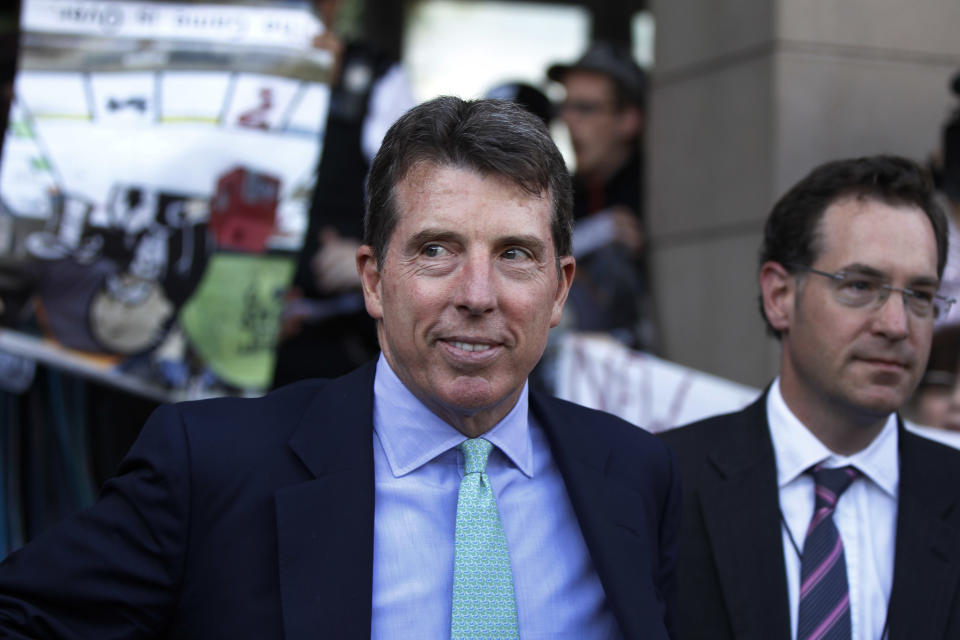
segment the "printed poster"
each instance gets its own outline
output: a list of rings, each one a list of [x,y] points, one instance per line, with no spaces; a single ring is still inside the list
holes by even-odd
[[[285,293],[304,234],[327,112],[330,57],[310,45],[323,26],[307,6],[274,2],[231,4],[70,0],[23,0],[21,49],[11,111],[0,163],[0,271],[22,278],[30,287],[36,330],[63,346],[110,359],[119,367],[175,391],[203,385],[216,392],[264,391],[272,378],[273,349]]]

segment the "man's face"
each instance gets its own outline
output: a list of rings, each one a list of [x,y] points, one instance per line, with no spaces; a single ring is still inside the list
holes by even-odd
[[[798,407],[812,409],[810,415],[854,415],[879,418],[902,407],[922,376],[930,348],[934,317],[919,317],[906,308],[901,293],[892,292],[881,307],[849,308],[836,299],[836,281],[813,273],[795,275],[784,316],[777,319],[782,335],[781,381],[785,398],[793,398]],[[843,198],[827,208],[820,222],[821,251],[811,267],[826,272],[867,272],[881,275],[886,282],[897,287],[935,289],[937,281],[937,249],[932,225],[922,210],[912,206],[892,206],[873,199]]]
[[[390,239],[381,271],[369,247],[360,247],[358,258],[368,312],[378,321],[378,336],[384,356],[408,389],[433,411],[466,434],[474,437],[488,430],[512,408],[530,371],[542,355],[550,328],[558,323],[574,271],[573,257],[560,257],[560,276],[550,230],[552,203],[547,194],[537,198],[500,177],[486,177],[466,169],[425,164],[414,167],[395,188],[398,220]]]
[[[632,107],[617,108],[614,82],[602,73],[583,71],[569,71],[563,78],[566,96],[561,112],[562,119],[568,128],[576,159],[576,173],[586,178],[607,178],[620,166],[636,140],[641,124],[639,110]]]

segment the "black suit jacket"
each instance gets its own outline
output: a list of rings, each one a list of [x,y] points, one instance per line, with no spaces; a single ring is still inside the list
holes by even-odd
[[[660,435],[679,456],[684,502],[678,564],[680,638],[728,638],[765,640],[790,638],[789,608],[783,551],[775,457],[768,429],[765,394],[741,412],[714,417]],[[888,611],[889,638],[960,639],[960,452],[906,431],[900,423],[899,432],[900,478],[893,585]]]
[[[314,380],[286,387],[259,399],[221,399],[161,407],[154,415],[94,507],[67,521],[8,558],[0,568],[0,638],[258,638],[370,638],[374,512],[372,417],[374,365],[370,365],[335,381]],[[610,606],[626,638],[663,638],[673,610],[675,547],[679,508],[676,464],[667,447],[638,428],[611,416],[531,393],[531,409],[546,432]]]

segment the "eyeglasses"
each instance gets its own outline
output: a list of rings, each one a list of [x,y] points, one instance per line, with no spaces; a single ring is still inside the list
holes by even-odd
[[[617,110],[615,105],[609,102],[582,100],[567,100],[559,105],[560,112],[571,112],[580,116],[587,117],[605,112],[611,113]]]
[[[880,309],[892,292],[901,292],[905,307],[917,317],[945,317],[957,299],[938,294],[933,290],[894,287],[878,277],[861,273],[849,273],[845,272],[829,273],[794,263],[790,268],[820,275],[831,279],[836,300],[846,306],[857,308],[869,307]]]

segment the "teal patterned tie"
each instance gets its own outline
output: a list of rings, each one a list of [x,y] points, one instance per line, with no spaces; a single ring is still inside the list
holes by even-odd
[[[465,457],[465,473],[459,490],[455,534],[455,556],[451,640],[519,638],[511,568],[505,535],[499,517],[489,478],[485,471],[488,458],[493,446],[489,441],[478,438],[464,441],[459,446]]]

